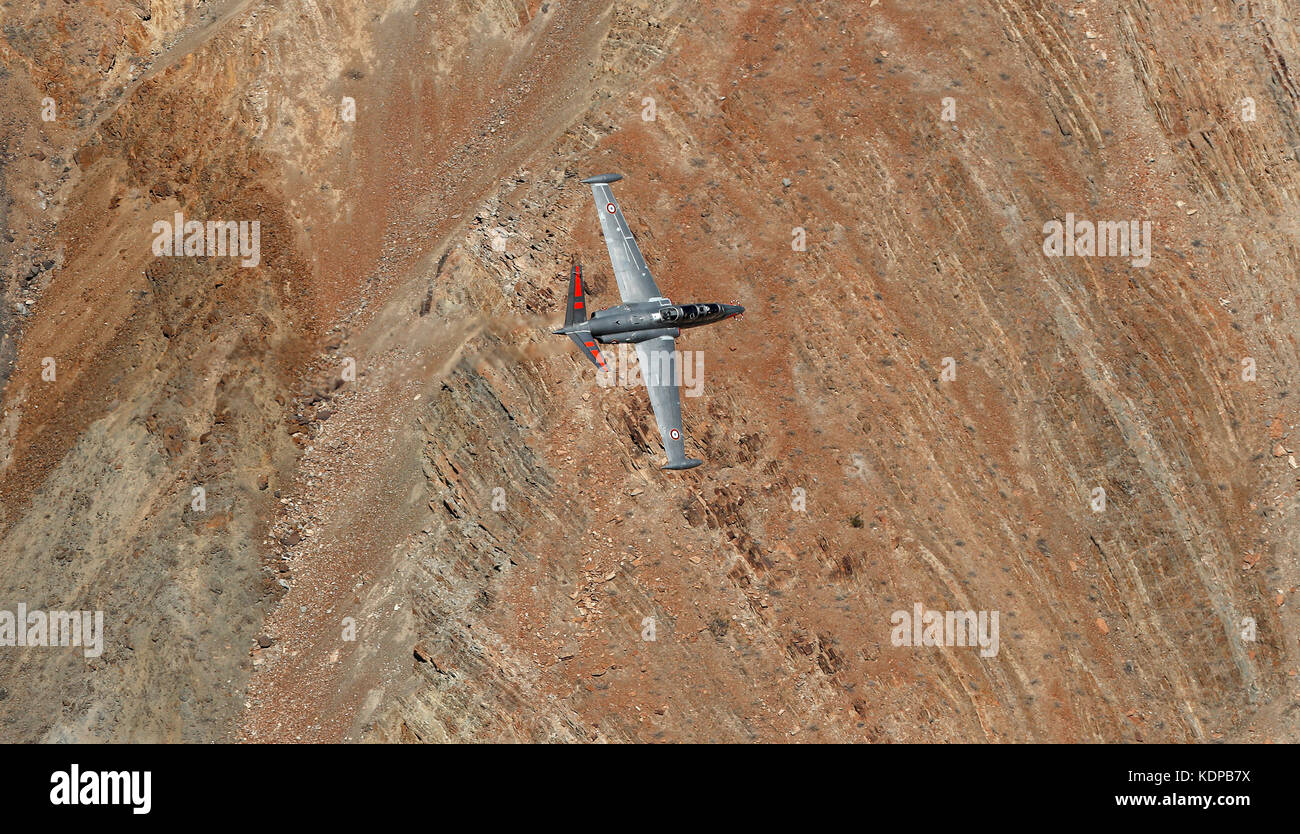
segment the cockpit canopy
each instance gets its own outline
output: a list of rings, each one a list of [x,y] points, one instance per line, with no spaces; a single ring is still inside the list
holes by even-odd
[[[663,321],[670,323],[696,323],[720,317],[723,312],[722,305],[714,303],[693,304],[666,306],[661,311]]]

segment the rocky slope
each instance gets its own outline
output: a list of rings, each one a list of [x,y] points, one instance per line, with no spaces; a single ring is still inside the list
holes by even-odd
[[[297,0],[192,3],[104,2],[0,5],[0,251],[4,304],[0,314],[0,608],[103,609],[107,635],[101,658],[64,649],[0,648],[0,737],[9,740],[577,740],[1128,741],[1297,740],[1297,471],[1288,459],[1297,420],[1297,166],[1300,33],[1282,3],[1000,0],[967,8],[939,2],[650,3],[391,0],[358,8]],[[658,283],[675,300],[739,301],[750,314],[678,340],[705,359],[702,396],[683,398],[689,448],[706,466],[667,474],[643,390],[599,386],[584,359],[547,332],[561,319],[569,257],[581,257],[594,303],[614,304],[615,290],[588,192],[578,177],[621,171],[618,194]],[[260,221],[260,263],[154,256],[152,224],[181,211],[188,218]],[[999,611],[1000,650],[893,646],[891,614],[914,607]],[[1151,222],[1151,258],[1045,256],[1043,224],[1066,217]]]

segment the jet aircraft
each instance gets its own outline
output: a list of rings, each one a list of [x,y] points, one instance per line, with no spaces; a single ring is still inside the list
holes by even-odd
[[[700,465],[702,460],[685,457],[675,342],[682,329],[713,323],[744,314],[743,306],[717,303],[673,304],[657,287],[609,185],[623,178],[618,174],[604,174],[581,180],[591,186],[599,219],[623,303],[588,315],[580,264],[573,265],[564,327],[552,332],[570,336],[597,368],[607,367],[598,344],[634,343],[638,354],[641,372],[668,457],[664,470],[684,470]]]

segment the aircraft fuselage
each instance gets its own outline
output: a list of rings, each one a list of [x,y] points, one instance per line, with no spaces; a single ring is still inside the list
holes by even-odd
[[[712,323],[741,314],[745,311],[742,306],[716,303],[675,305],[664,299],[655,299],[650,301],[626,303],[598,311],[588,320],[567,326],[556,333],[588,331],[595,340],[603,344],[620,343],[635,343],[662,336],[676,337],[681,330]]]

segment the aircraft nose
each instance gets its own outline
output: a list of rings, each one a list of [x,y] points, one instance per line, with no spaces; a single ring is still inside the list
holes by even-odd
[[[740,305],[725,305],[727,310],[728,317],[741,315],[745,312],[745,308]]]

